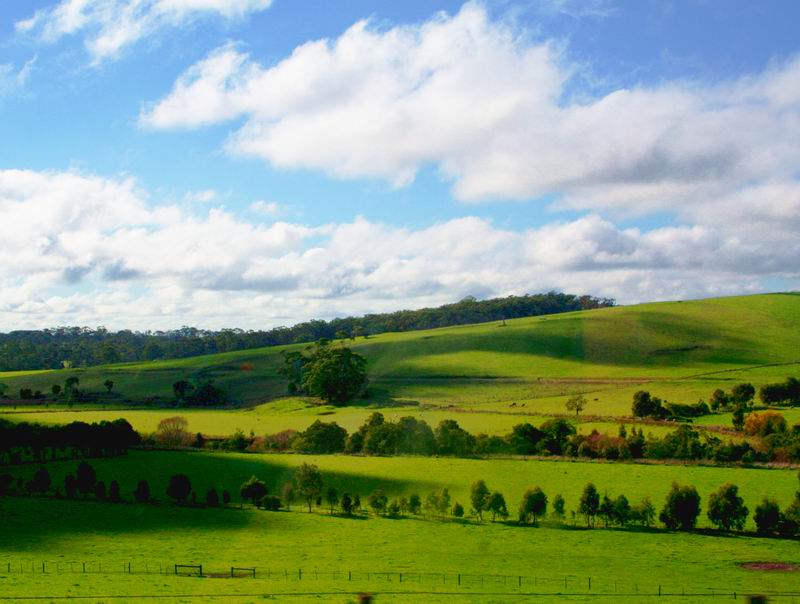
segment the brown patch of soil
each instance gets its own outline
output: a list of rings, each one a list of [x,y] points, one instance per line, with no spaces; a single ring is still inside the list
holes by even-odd
[[[800,565],[783,562],[748,562],[738,564],[743,568],[749,570],[783,572],[800,572]]]

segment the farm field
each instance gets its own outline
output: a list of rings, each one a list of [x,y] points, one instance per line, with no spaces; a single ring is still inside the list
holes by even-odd
[[[414,332],[382,334],[348,344],[368,358],[371,398],[342,409],[285,396],[285,381],[277,374],[282,348],[268,348],[177,360],[0,376],[12,392],[24,386],[48,392],[51,385],[71,375],[79,376],[82,388],[99,392],[105,379],[114,380],[114,393],[106,398],[106,411],[99,404],[79,415],[84,422],[120,417],[120,408],[137,429],[153,430],[160,419],[177,411],[157,408],[172,401],[171,384],[180,379],[208,377],[228,392],[240,408],[221,411],[181,409],[192,429],[211,434],[230,433],[238,429],[263,434],[289,428],[302,430],[316,419],[327,418],[351,430],[377,409],[389,417],[415,415],[434,425],[444,417],[456,417],[466,429],[498,435],[530,414],[535,422],[564,412],[564,402],[573,394],[584,393],[590,402],[583,414],[594,417],[629,416],[632,394],[641,388],[672,402],[692,403],[709,397],[716,388],[728,389],[744,380],[758,386],[800,373],[800,295],[774,294],[683,302],[656,303],[512,320],[504,328],[495,323]],[[12,414],[13,404],[0,411],[8,417],[54,423],[78,418],[61,405],[39,406],[37,414]],[[698,424],[731,426],[729,414],[702,417]],[[155,406],[142,409],[146,400]]]
[[[448,486],[455,501],[467,502],[469,483],[480,477],[505,494],[512,512],[524,488],[539,483],[550,496],[561,491],[572,510],[586,481],[593,480],[601,491],[624,492],[632,501],[649,494],[658,508],[671,480],[695,484],[703,497],[724,481],[736,482],[750,507],[766,493],[786,503],[798,486],[796,471],[661,465],[639,465],[541,461],[319,456],[136,452],[122,458],[92,460],[101,480],[119,479],[126,500],[138,479],[146,476],[160,504],[142,505],[11,497],[0,501],[7,524],[0,550],[0,575],[5,595],[44,596],[57,593],[81,599],[93,595],[184,594],[174,601],[194,601],[191,594],[295,594],[290,601],[351,601],[346,594],[363,590],[377,592],[426,592],[426,601],[443,602],[457,594],[501,602],[518,600],[520,593],[536,590],[538,601],[582,601],[591,577],[594,593],[630,593],[625,601],[639,601],[637,594],[656,594],[660,584],[665,593],[707,593],[712,589],[728,592],[800,591],[800,575],[741,568],[740,563],[759,561],[800,562],[800,551],[793,541],[712,535],[556,527],[547,521],[539,529],[502,524],[414,519],[350,519],[330,516],[321,510],[309,515],[299,503],[289,512],[270,513],[236,505],[231,509],[179,508],[166,502],[163,494],[171,472],[187,472],[199,493],[211,486],[230,489],[238,502],[238,487],[251,473],[263,478],[274,493],[301,462],[318,463],[326,483],[363,495],[378,487],[391,496]],[[257,579],[216,580],[143,573],[177,564],[203,564],[207,572],[227,572],[231,566],[257,567]],[[48,464],[56,482],[73,469],[77,461]],[[386,594],[379,602],[419,601],[419,595]],[[540,595],[571,592],[574,598]],[[311,592],[327,592],[324,596],[302,595]],[[80,572],[85,561],[89,567],[87,575]],[[133,575],[123,573],[130,563]],[[37,574],[43,562],[46,574]]]

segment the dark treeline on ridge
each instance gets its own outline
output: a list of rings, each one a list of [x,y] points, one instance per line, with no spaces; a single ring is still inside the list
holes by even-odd
[[[612,299],[566,294],[551,291],[547,293],[481,300],[468,297],[456,303],[430,308],[334,319],[329,321],[313,320],[290,327],[279,327],[268,330],[227,329],[212,331],[186,327],[172,331],[138,332],[127,330],[112,332],[104,328],[67,327],[0,333],[0,371],[10,371],[92,366],[111,363],[180,358],[255,348],[329,339],[362,337],[387,332],[399,332],[600,308],[615,305]]]

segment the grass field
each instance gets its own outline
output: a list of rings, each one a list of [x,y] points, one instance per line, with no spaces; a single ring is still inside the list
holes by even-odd
[[[285,384],[277,373],[282,348],[269,348],[178,360],[116,365],[82,370],[0,374],[12,392],[23,386],[48,392],[51,385],[72,374],[80,377],[82,387],[99,393],[106,378],[115,381],[114,394],[106,399],[106,412],[98,405],[80,418],[89,421],[119,417],[118,408],[134,408],[124,414],[139,429],[152,431],[162,417],[175,414],[170,410],[143,408],[142,401],[156,399],[155,406],[171,402],[171,383],[194,376],[210,377],[248,409],[216,411],[182,409],[193,429],[212,434],[229,433],[238,428],[260,434],[288,428],[302,429],[322,415],[351,430],[377,409],[389,416],[416,415],[435,425],[443,416],[456,416],[467,429],[495,434],[504,432],[526,414],[546,416],[563,413],[565,400],[574,393],[585,393],[590,402],[585,414],[604,417],[629,415],[632,394],[642,388],[673,402],[693,403],[719,388],[728,389],[740,381],[751,381],[755,386],[784,379],[788,375],[800,375],[800,295],[775,294],[683,302],[657,303],[513,320],[501,328],[495,323],[404,333],[382,334],[350,344],[368,358],[371,397],[346,410],[285,397]],[[53,404],[43,414],[9,416],[48,422],[69,421],[77,416]],[[729,415],[703,417],[702,425],[730,425]],[[468,411],[482,411],[477,417]]]
[[[186,509],[166,503],[162,494],[171,472],[187,472],[198,492],[212,485],[237,493],[239,484],[253,473],[264,478],[274,491],[302,461],[320,464],[326,482],[362,495],[379,486],[392,495],[449,486],[455,500],[466,502],[469,484],[480,476],[505,494],[512,510],[525,487],[540,483],[549,495],[562,492],[570,510],[588,479],[612,493],[624,492],[634,501],[647,493],[659,507],[671,479],[695,484],[704,497],[724,481],[736,482],[750,506],[765,492],[786,503],[798,485],[795,471],[506,460],[479,460],[140,452],[121,458],[92,461],[101,480],[119,479],[125,495],[142,476],[148,476],[159,505],[110,504],[10,497],[0,501],[6,526],[0,548],[0,578],[3,596],[102,595],[171,594],[193,595],[328,592],[324,595],[294,595],[289,601],[354,601],[347,593],[363,590],[384,593],[376,602],[464,601],[517,602],[521,593],[572,593],[572,598],[538,595],[536,601],[584,601],[591,576],[593,593],[630,593],[620,601],[643,601],[642,593],[656,594],[660,584],[665,593],[710,593],[709,588],[727,592],[800,591],[800,574],[745,570],[736,564],[763,560],[800,563],[800,550],[795,542],[744,537],[554,527],[526,528],[502,524],[411,519],[352,519],[305,513],[299,505],[291,512],[266,513],[252,509]],[[178,564],[203,564],[207,572],[227,572],[231,566],[258,567],[257,579],[222,580],[122,573],[128,562],[135,573]],[[76,463],[50,463],[54,477],[73,470]],[[674,601],[707,601],[698,595]],[[82,562],[88,562],[90,573],[82,574]],[[197,601],[188,596],[168,601]],[[233,601],[253,601],[251,594]],[[107,574],[93,572],[100,564]],[[413,595],[387,594],[406,590]],[[479,575],[509,575],[479,579]]]

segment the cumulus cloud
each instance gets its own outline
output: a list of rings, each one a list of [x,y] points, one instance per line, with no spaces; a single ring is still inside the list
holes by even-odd
[[[230,20],[244,17],[250,13],[268,8],[273,0],[62,0],[57,5],[37,11],[32,17],[16,22],[15,27],[18,32],[34,34],[45,42],[54,42],[65,36],[81,34],[85,35],[85,45],[96,64],[108,59],[116,58],[124,48],[147,36],[167,27],[180,27],[202,16],[215,16]]]
[[[262,65],[234,44],[224,45],[187,70],[164,98],[143,108],[139,123],[153,129],[195,128],[239,118],[245,123],[231,133],[225,147],[230,153],[258,157],[278,167],[319,170],[340,179],[373,178],[401,186],[411,183],[422,166],[436,165],[443,179],[451,181],[456,198],[469,202],[496,199],[530,199],[557,196],[562,207],[635,214],[665,209],[690,214],[700,205],[728,196],[745,186],[795,179],[800,151],[800,58],[777,64],[760,73],[730,81],[712,83],[679,81],[614,90],[598,97],[569,96],[567,91],[581,90],[581,72],[567,63],[558,43],[537,40],[504,21],[492,21],[480,3],[471,2],[454,15],[439,14],[424,23],[383,29],[368,21],[358,22],[337,38],[306,42],[274,65]]]
[[[745,211],[725,227],[708,224],[647,229],[623,228],[596,214],[522,231],[503,229],[482,218],[465,217],[410,230],[359,218],[349,222],[314,226],[280,221],[251,223],[216,206],[158,204],[131,178],[107,178],[85,173],[0,170],[0,224],[13,224],[0,241],[0,330],[60,324],[106,324],[113,327],[162,328],[183,325],[265,327],[307,319],[446,303],[467,295],[496,296],[554,289],[617,297],[621,302],[760,291],[771,278],[800,283],[800,244],[795,236],[800,209],[800,188],[778,183],[746,194],[765,201],[767,210],[757,215]]]

